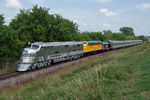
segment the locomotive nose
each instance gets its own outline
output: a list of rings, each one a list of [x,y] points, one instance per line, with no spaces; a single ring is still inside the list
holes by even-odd
[[[29,68],[31,64],[18,64],[17,71],[27,71]]]

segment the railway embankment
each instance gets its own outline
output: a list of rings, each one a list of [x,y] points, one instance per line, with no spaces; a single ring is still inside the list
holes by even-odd
[[[5,99],[14,100],[18,99],[27,100],[31,100],[35,99],[38,100],[59,99],[68,100],[72,99],[87,100],[91,99],[92,100],[102,100],[100,99],[109,100],[146,100],[150,99],[150,87],[149,85],[150,81],[149,76],[150,78],[150,44],[143,44],[145,45],[136,46],[129,48],[119,50],[111,52],[107,53],[109,54],[103,54],[101,57],[99,54],[96,56],[92,56],[85,60],[86,61],[81,61],[80,59],[76,60],[76,61],[80,60],[81,62],[77,64],[75,63],[70,66],[72,67],[62,69],[62,70],[56,73],[50,74],[40,79],[30,83],[22,85],[19,85],[14,88],[3,90],[3,92],[0,97],[0,99]]]

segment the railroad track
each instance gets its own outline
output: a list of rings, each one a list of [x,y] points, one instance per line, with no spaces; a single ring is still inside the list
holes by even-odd
[[[13,72],[5,74],[0,75],[0,80],[3,80],[7,78],[19,75],[20,73],[16,71],[17,72]]]

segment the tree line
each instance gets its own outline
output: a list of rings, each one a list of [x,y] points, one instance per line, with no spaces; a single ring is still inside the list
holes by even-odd
[[[48,13],[49,9],[35,5],[32,9],[24,10],[26,9],[21,9],[19,13],[16,15],[14,19],[13,18],[9,24],[10,25],[5,25],[5,20],[3,15],[0,15],[0,67],[8,65],[10,62],[17,61],[20,56],[22,48],[26,46],[28,42],[39,42],[37,41],[44,42],[63,41],[75,41],[94,40],[102,40],[100,41],[109,40],[135,40],[139,39],[146,40],[144,36],[135,37],[133,28],[129,27],[124,27],[120,28],[120,33],[112,33],[111,30],[106,30],[102,32],[80,32],[78,28],[78,25],[72,21],[69,20],[62,17],[61,15],[57,14],[50,14]]]

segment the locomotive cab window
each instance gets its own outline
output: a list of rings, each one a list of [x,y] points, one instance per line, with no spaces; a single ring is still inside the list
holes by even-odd
[[[37,45],[31,45],[31,49],[34,49],[36,50],[40,47]]]
[[[85,42],[83,42],[83,44],[88,44]]]

